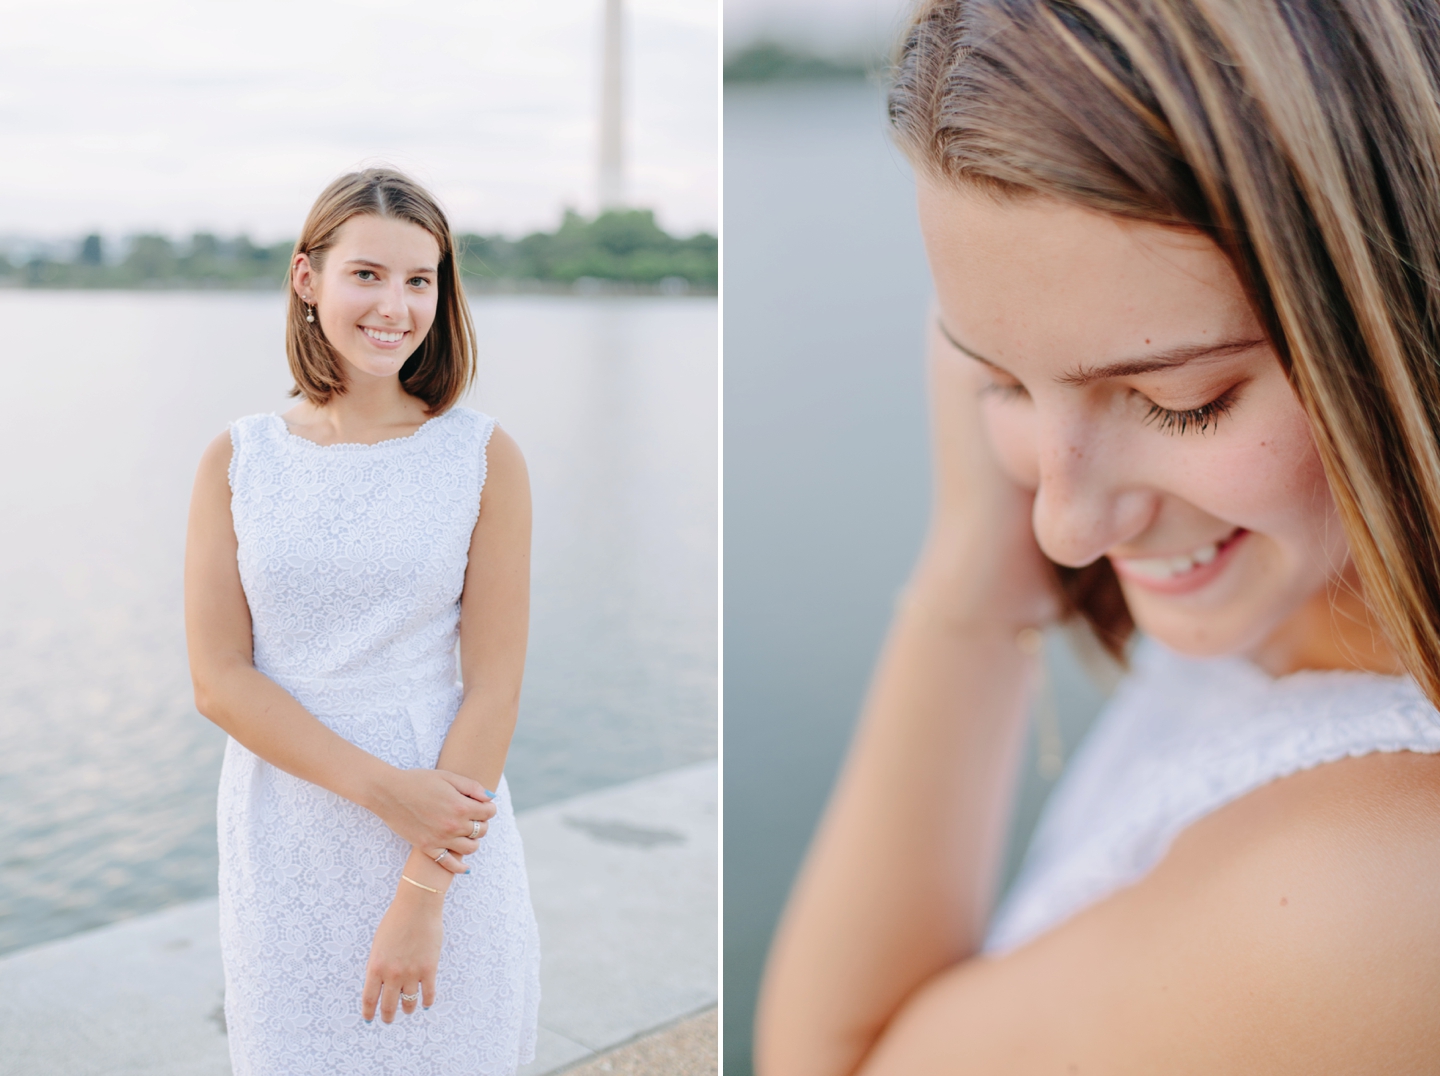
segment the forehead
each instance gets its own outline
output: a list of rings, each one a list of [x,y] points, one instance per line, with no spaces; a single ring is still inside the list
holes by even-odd
[[[1255,320],[1232,268],[1215,243],[1198,233],[1121,219],[1045,198],[1002,199],[980,191],[922,180],[918,187],[920,220],[941,309],[948,325],[973,349],[1000,362],[1058,364],[1089,363],[1158,348],[1203,343],[1255,331]]]
[[[416,224],[400,219],[381,217],[369,213],[352,216],[337,230],[333,249],[342,260],[347,257],[365,255],[376,261],[402,260],[409,266],[423,262],[433,266],[439,259],[439,244],[430,232]]]

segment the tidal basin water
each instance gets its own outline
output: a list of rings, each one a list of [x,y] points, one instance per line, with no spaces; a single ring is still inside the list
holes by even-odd
[[[214,791],[226,736],[194,711],[183,637],[181,577],[186,513],[195,464],[204,446],[236,416],[290,407],[278,294],[110,293],[0,291],[0,325],[5,326],[5,407],[0,429],[0,763],[0,953],[215,892]],[[472,303],[480,344],[480,380],[466,404],[495,415],[527,453],[535,502],[533,618],[524,698],[507,772],[517,806],[523,808],[716,755],[717,316],[715,299],[498,297]]]

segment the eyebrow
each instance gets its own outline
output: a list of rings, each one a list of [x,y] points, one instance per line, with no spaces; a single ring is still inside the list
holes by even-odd
[[[388,268],[385,264],[361,258],[348,259],[345,264],[350,265],[356,265],[380,269],[384,269]],[[435,267],[422,267],[409,270],[410,273],[434,273],[438,271]]]
[[[1213,344],[1200,344],[1182,345],[1134,358],[1097,366],[1081,366],[1056,378],[1062,384],[1082,386],[1110,378],[1133,376],[1174,368],[1199,358],[1238,354],[1264,345],[1268,342],[1263,337],[1224,341]],[[1010,376],[1001,365],[976,353],[959,342],[942,322],[937,318],[937,327],[948,342],[959,351],[974,360]]]

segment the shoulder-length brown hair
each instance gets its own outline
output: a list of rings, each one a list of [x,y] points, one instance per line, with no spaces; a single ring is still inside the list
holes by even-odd
[[[1433,0],[931,0],[920,5],[898,55],[889,104],[893,129],[911,161],[934,177],[1006,192],[1032,192],[1128,218],[1198,230],[1214,240],[1231,261],[1306,410],[1369,602],[1405,665],[1431,699],[1440,704],[1440,217],[1440,6]],[[1108,561],[1062,574],[1066,591],[1114,653],[1133,627]]]
[[[438,282],[439,296],[435,321],[420,346],[403,365],[398,375],[404,390],[427,404],[427,414],[437,415],[449,409],[467,391],[475,376],[476,337],[460,281],[454,239],[446,216],[434,198],[422,186],[396,170],[373,168],[339,177],[321,193],[307,217],[291,258],[304,252],[318,272],[343,223],[361,214],[405,221],[425,229],[439,246]],[[347,390],[341,359],[324,335],[318,320],[306,322],[306,306],[286,279],[289,298],[285,347],[295,385],[290,395],[301,395],[319,407]]]

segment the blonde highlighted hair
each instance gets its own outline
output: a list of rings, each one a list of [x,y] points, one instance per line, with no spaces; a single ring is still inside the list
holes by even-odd
[[[435,320],[422,343],[403,365],[398,376],[404,390],[427,404],[427,413],[434,416],[448,410],[471,385],[475,373],[476,340],[470,312],[461,285],[453,235],[443,210],[425,188],[398,171],[375,167],[342,176],[324,189],[309,212],[291,258],[304,252],[318,272],[343,223],[360,214],[405,221],[426,230],[437,242],[440,256],[437,281],[439,295]],[[340,357],[325,337],[318,321],[306,322],[306,305],[290,287],[285,346],[295,386],[291,392],[320,407],[345,391],[345,377]]]
[[[1440,167],[1440,6],[1427,0],[932,0],[919,7],[898,54],[888,106],[896,138],[917,167],[935,177],[1009,194],[1037,194],[1132,219],[1198,230],[1214,240],[1232,263],[1308,414],[1368,601],[1408,670],[1434,702],[1440,703]],[[1066,592],[1114,653],[1132,628],[1107,560],[1061,575]]]

